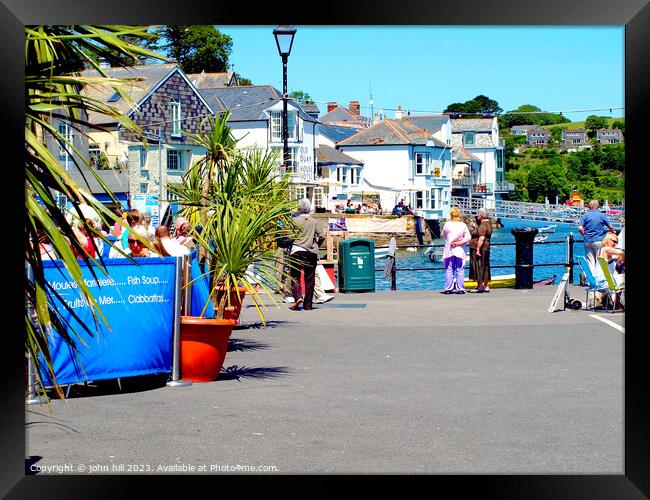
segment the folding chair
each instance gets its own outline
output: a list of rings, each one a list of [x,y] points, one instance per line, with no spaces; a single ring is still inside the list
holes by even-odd
[[[615,311],[614,306],[614,302],[613,297],[617,294],[624,292],[624,285],[617,285],[613,277],[607,261],[604,257],[598,257],[597,260],[600,266],[607,285],[607,288],[605,292],[612,300],[612,313],[616,312]],[[604,309],[607,311],[607,302]]]
[[[580,256],[576,258],[585,276],[588,286],[586,293],[585,310],[595,310],[595,306],[596,292],[604,293],[608,293],[608,286],[602,281],[599,282],[594,275],[588,262],[584,256]],[[593,296],[592,308],[588,308],[589,302],[589,295],[591,292]]]

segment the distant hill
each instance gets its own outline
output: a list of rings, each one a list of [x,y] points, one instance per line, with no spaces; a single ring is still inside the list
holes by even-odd
[[[548,129],[555,127],[559,127],[563,129],[584,129],[585,125],[584,120],[579,122],[575,122],[563,123],[555,125],[546,125],[541,128]],[[625,118],[608,118],[607,120],[608,126],[610,129],[613,122],[618,120],[619,121],[625,121]]]

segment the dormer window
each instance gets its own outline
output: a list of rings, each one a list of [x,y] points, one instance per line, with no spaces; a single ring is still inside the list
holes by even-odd
[[[463,137],[463,144],[466,146],[471,146],[475,144],[475,132],[464,132]]]
[[[172,129],[171,134],[173,136],[177,136],[177,137],[181,135],[182,126],[181,111],[181,102],[172,101],[170,106],[171,106]]]
[[[271,142],[282,142],[282,111],[270,111],[270,126]],[[301,141],[300,120],[295,111],[287,113],[287,135],[289,140],[294,141]]]

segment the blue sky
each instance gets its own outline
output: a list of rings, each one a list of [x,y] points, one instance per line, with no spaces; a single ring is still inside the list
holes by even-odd
[[[624,26],[514,26],[510,27],[412,26],[400,27],[378,26],[298,26],[288,65],[288,89],[306,91],[318,104],[323,113],[329,100],[347,105],[350,100],[360,100],[362,114],[370,116],[370,91],[371,87],[375,111],[383,110],[386,117],[392,118],[398,105],[416,115],[440,112],[450,103],[463,102],[481,94],[497,101],[505,112],[524,104],[532,104],[548,111],[563,111],[570,120],[579,121],[591,114],[616,117],[624,117],[624,109],[568,113],[572,110],[587,110],[624,106]],[[233,38],[233,50],[230,59],[238,73],[252,80],[254,84],[270,84],[282,90],[282,67],[272,32],[274,26],[215,26]]]

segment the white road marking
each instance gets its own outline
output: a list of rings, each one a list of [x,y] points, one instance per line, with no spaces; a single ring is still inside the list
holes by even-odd
[[[624,327],[621,326],[610,320],[598,315],[594,314],[590,314],[589,316],[599,320],[611,326],[622,333],[624,333]]]

